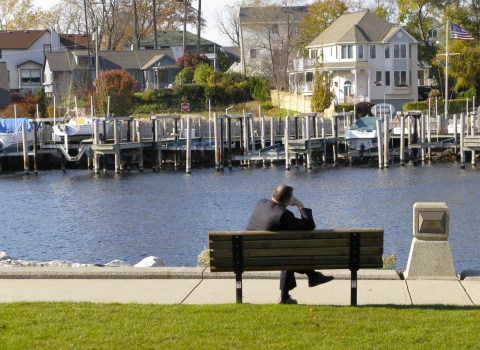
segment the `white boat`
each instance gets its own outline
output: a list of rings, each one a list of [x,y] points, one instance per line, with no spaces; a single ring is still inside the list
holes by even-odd
[[[65,135],[67,135],[67,139],[71,141],[79,141],[91,138],[93,138],[94,132],[94,124],[95,120],[99,120],[98,125],[100,138],[104,135],[108,134],[110,127],[110,121],[103,121],[98,118],[93,117],[76,117],[70,119],[67,123],[59,124],[54,125],[53,130],[55,140],[59,141],[64,139]],[[104,130],[104,125],[105,127],[105,133]]]
[[[376,121],[382,117],[376,116],[367,116],[357,119],[356,121],[352,126],[345,129],[345,137],[349,148],[361,151],[366,151],[377,147],[377,136],[378,138],[377,130]]]
[[[447,134],[454,134],[455,127],[453,123],[447,126]],[[462,132],[460,123],[458,121],[457,126],[457,134],[461,134],[461,132]]]
[[[29,122],[27,117],[21,118],[10,118],[0,119],[0,151],[5,152],[23,151],[23,137],[22,133],[24,126],[26,127],[27,145],[30,146],[33,144],[34,138],[34,127],[33,123]]]
[[[345,139],[347,140],[347,144],[350,149],[358,150],[362,152],[377,148],[378,146],[377,120],[384,120],[384,118],[389,118],[390,120],[395,112],[393,105],[383,103],[375,105],[371,109],[374,116],[367,116],[357,119],[354,124],[350,127],[345,128]],[[392,130],[392,125],[390,122],[390,133]],[[382,131],[383,129],[383,121],[382,123]]]

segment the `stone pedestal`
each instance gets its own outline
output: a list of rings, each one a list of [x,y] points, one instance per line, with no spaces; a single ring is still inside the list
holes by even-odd
[[[415,203],[413,209],[413,233],[414,237],[412,243],[406,270],[404,274],[405,279],[425,279],[454,280],[458,279],[455,272],[453,258],[448,240],[449,232],[449,208],[444,202],[434,203],[422,203]]]
[[[404,275],[406,279],[443,280],[454,280],[458,279],[456,275],[450,246],[448,241],[425,241],[413,238],[406,271]]]

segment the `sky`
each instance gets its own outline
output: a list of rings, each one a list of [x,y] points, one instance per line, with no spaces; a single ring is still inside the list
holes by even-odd
[[[215,18],[215,13],[222,10],[224,6],[232,4],[234,2],[231,0],[202,0],[202,13],[207,22],[207,26],[202,29],[201,37],[221,45],[230,46],[232,45],[230,41],[225,37],[221,35],[216,27]],[[33,0],[33,4],[42,8],[46,10],[50,8],[54,5],[60,1],[56,0]],[[196,28],[188,27],[187,25],[187,31],[197,34]],[[198,8],[198,0],[193,0],[191,5],[195,8]]]

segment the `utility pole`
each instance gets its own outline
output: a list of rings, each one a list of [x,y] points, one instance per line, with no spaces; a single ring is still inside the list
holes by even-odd
[[[154,38],[154,49],[157,49],[157,33],[156,14],[156,0],[153,0],[153,20]]]
[[[183,55],[185,55],[186,51],[186,31],[187,13],[187,0],[184,0],[184,11],[183,28]]]
[[[197,54],[201,53],[200,52],[200,47],[201,29],[201,0],[198,0],[198,7],[197,16],[198,14],[197,21]]]

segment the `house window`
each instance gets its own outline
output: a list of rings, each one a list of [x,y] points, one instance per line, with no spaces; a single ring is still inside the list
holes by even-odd
[[[0,59],[2,59],[2,50],[0,50]]]
[[[250,49],[250,58],[257,58],[257,50],[255,49]]]
[[[407,76],[406,71],[394,71],[394,82],[395,86],[407,86]]]
[[[385,45],[385,58],[390,58],[390,45]]]
[[[386,86],[390,86],[390,71],[385,71],[385,84]]]
[[[394,58],[405,58],[407,57],[406,53],[407,49],[406,48],[406,44],[395,44],[394,47]]]
[[[370,58],[376,58],[376,45],[370,45]]]
[[[24,86],[36,86],[40,85],[41,81],[41,73],[40,69],[23,69],[20,71],[21,85]]]
[[[306,75],[306,82],[312,82],[314,77],[314,74],[311,72],[307,72]]]
[[[317,51],[316,49],[314,50],[310,50],[310,58],[316,58],[317,56]]]
[[[47,52],[51,52],[51,45],[49,44],[44,44],[43,47],[44,53]]]
[[[381,85],[383,84],[382,79],[382,72],[380,71],[376,71],[375,78],[375,85]]]
[[[363,59],[364,57],[364,47],[363,45],[359,45],[357,46],[358,54],[358,59]]]
[[[341,48],[341,59],[352,59],[353,57],[353,45],[342,45]]]

